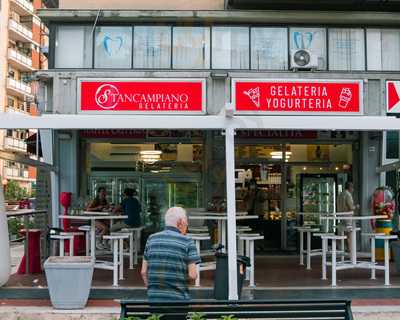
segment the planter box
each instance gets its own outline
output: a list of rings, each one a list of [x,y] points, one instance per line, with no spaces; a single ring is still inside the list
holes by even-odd
[[[83,309],[86,305],[89,296],[92,280],[94,266],[94,262],[91,257],[77,256],[67,257],[49,257],[44,264],[45,272],[49,290],[50,297],[53,307],[57,309]]]

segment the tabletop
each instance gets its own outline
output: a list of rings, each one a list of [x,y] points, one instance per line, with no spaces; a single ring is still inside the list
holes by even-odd
[[[202,215],[190,215],[189,213],[188,219],[195,220],[227,220],[227,215],[210,215],[206,214]],[[236,220],[256,219],[258,219],[258,216],[256,215],[236,215]]]
[[[91,215],[93,216],[87,215],[60,215],[59,218],[60,219],[87,220],[107,220],[122,219],[126,219],[129,217],[126,215]]]
[[[18,209],[20,210],[6,211],[6,216],[9,217],[16,217],[33,215],[38,214],[42,214],[48,212],[45,210],[27,209]]]
[[[368,216],[323,216],[319,217],[322,219],[326,219],[347,220],[372,220],[381,219],[385,219],[389,218],[385,215],[370,215]]]

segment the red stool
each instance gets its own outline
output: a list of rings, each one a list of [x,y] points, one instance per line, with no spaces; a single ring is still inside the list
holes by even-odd
[[[40,243],[40,239],[41,231],[37,229],[30,229],[28,235],[28,243],[24,245],[28,245],[29,267],[29,274],[42,273],[41,264]],[[24,254],[16,274],[26,274],[26,258]],[[19,232],[23,235],[27,233],[24,229]]]

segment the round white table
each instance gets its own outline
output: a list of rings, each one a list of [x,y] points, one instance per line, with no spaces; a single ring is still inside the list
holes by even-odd
[[[126,219],[129,217],[125,215],[107,214],[103,212],[99,213],[95,212],[84,212],[84,214],[80,215],[60,215],[59,218],[60,219],[81,220],[90,221],[90,237],[91,241],[90,246],[90,252],[91,256],[94,260],[95,262],[95,236],[96,232],[95,223],[96,220],[111,220],[109,221],[117,220]]]
[[[192,210],[194,211],[189,211],[188,216],[188,220],[216,220],[218,224],[219,241],[224,247],[226,250],[227,222],[227,213],[214,212],[204,211],[198,211]],[[237,212],[236,216],[236,220],[258,219],[258,215],[249,215],[244,212]]]

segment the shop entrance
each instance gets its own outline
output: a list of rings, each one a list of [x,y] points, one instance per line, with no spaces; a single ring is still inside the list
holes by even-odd
[[[236,164],[236,188],[237,210],[247,211],[259,216],[258,220],[245,222],[256,232],[264,235],[264,242],[258,244],[256,248],[258,253],[266,253],[288,251],[296,251],[298,247],[298,237],[295,227],[299,225],[320,225],[319,215],[322,213],[335,212],[337,195],[343,190],[345,181],[354,181],[353,166],[354,149],[357,141],[350,141],[343,139],[318,139],[318,132],[315,139],[304,139],[297,141],[289,136],[277,144],[276,140],[266,139],[254,139],[243,138],[243,133],[239,135],[235,148]],[[262,133],[264,138],[269,133]],[[257,186],[254,191],[253,185]]]

